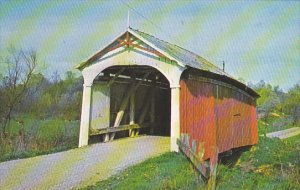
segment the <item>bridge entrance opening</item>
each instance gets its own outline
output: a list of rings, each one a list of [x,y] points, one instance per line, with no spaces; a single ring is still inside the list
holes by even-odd
[[[159,136],[170,136],[171,110],[171,95],[170,84],[167,78],[155,68],[148,66],[112,66],[102,71],[95,79],[92,87],[90,137],[90,142],[104,142],[111,141],[114,139],[126,137],[132,137],[143,134]]]

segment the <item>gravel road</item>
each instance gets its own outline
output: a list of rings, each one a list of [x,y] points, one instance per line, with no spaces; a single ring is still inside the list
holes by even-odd
[[[91,185],[100,180],[105,179],[129,166],[139,163],[151,157],[157,156],[170,150],[170,137],[145,136],[122,139],[107,143],[101,143],[92,145],[82,148],[73,149],[68,151],[58,153],[11,161],[0,163],[0,190],[13,189],[76,189],[82,187]]]

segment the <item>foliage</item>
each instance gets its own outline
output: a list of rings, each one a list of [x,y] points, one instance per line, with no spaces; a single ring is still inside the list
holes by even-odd
[[[300,119],[300,113],[297,112],[297,108],[298,110],[300,106],[300,85],[298,84],[296,84],[295,86],[288,91],[285,101],[280,104],[282,105],[280,105],[284,111],[288,114],[292,115],[295,122],[299,121]]]
[[[263,118],[264,120],[265,126],[274,124],[273,117],[272,119],[272,114],[276,114],[283,120],[287,120],[288,122],[280,122],[291,127],[290,123],[294,123],[292,124],[295,125],[300,121],[300,85],[297,84],[286,93],[281,90],[279,86],[272,87],[270,84],[267,84],[263,81],[261,81],[257,84],[251,86],[259,93],[260,97],[257,101],[257,110],[259,118]],[[290,119],[294,121],[289,122]]]
[[[264,134],[273,132],[288,129],[294,127],[300,127],[300,123],[293,124],[293,118],[289,116],[283,116],[279,117],[269,116],[267,124],[265,121],[266,120],[258,119],[258,129],[259,135],[264,135]]]
[[[300,159],[299,155],[300,149],[300,140],[299,135],[290,139],[282,140],[275,138],[271,139],[267,138],[260,138],[258,145],[253,147],[250,151],[243,153],[239,161],[235,166],[231,168],[225,165],[219,165],[218,170],[218,189],[300,189]]]
[[[166,153],[158,157],[152,158],[140,164],[133,166],[118,174],[106,180],[98,182],[93,186],[86,187],[85,189],[156,189],[184,189],[188,190],[197,189],[202,186],[204,188],[202,180],[198,179],[198,175],[193,168],[193,167],[186,159],[182,154],[172,153]]]
[[[273,90],[271,85],[269,84],[266,85],[263,83],[257,86],[256,90],[260,96],[260,97],[257,101],[257,105],[260,109],[261,110],[265,112],[269,112],[279,103],[279,99],[275,92]]]
[[[0,161],[4,161],[12,159],[28,157],[65,150],[77,147],[78,140],[79,126],[79,121],[67,121],[56,119],[47,119],[45,120],[35,119],[31,116],[27,116],[25,117],[20,117],[17,119],[25,122],[21,124],[13,120],[11,123],[10,132],[10,136],[0,139]]]
[[[19,51],[13,51],[11,55],[3,62],[7,63],[7,73],[0,76],[0,101],[2,105],[0,107],[0,128],[2,131],[0,137],[0,161],[31,156],[63,150],[76,147],[78,142],[79,122],[81,109],[82,87],[82,77],[76,78],[74,72],[68,71],[63,81],[56,70],[49,79],[40,73],[36,73],[35,70],[38,64],[37,57],[35,52],[26,52],[21,50]]]

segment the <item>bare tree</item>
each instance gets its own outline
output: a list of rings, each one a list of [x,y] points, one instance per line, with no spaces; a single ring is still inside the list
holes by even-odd
[[[2,128],[2,133],[5,137],[7,128],[9,127],[12,116],[14,109],[24,98],[35,70],[36,70],[37,66],[37,57],[36,52],[32,51],[27,52],[23,50],[15,51],[17,50],[12,49],[9,56],[3,61],[7,66],[7,72],[4,76],[2,80],[2,106],[4,106],[4,110],[2,114],[3,123]]]

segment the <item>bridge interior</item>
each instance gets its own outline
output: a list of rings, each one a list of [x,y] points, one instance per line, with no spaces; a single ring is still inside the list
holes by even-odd
[[[93,83],[92,94],[90,137],[90,142],[104,142],[111,141],[116,138],[131,137],[144,134],[159,136],[170,136],[171,96],[170,84],[167,78],[155,68],[148,66],[112,66],[102,71],[95,79]]]

